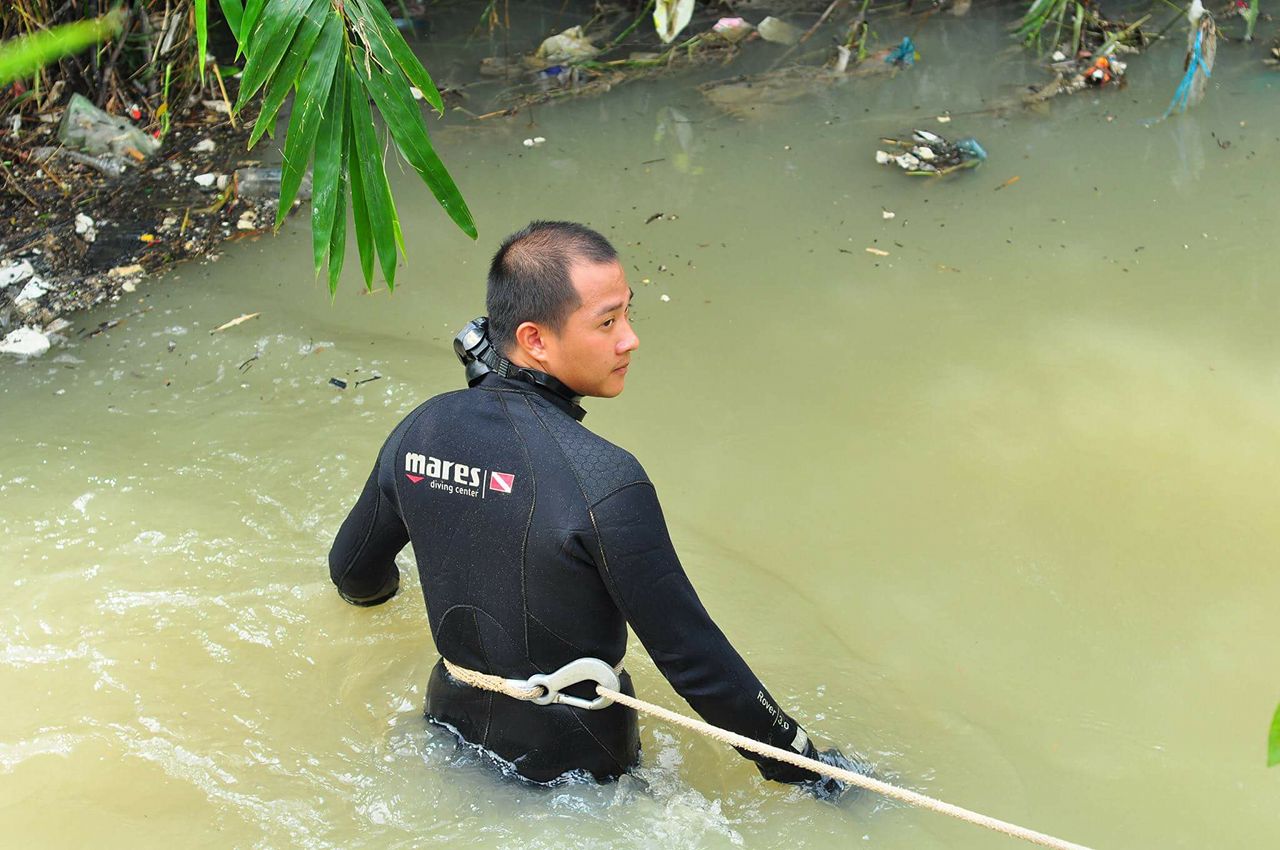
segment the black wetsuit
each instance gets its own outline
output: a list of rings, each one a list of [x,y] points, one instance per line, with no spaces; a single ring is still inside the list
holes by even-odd
[[[625,653],[628,623],[675,690],[708,722],[781,747],[814,753],[803,730],[782,710],[708,615],[676,557],[653,485],[635,457],[582,427],[580,407],[550,391],[519,379],[489,374],[475,387],[438,396],[422,404],[397,426],[384,446],[358,502],[341,527],[330,555],[331,577],[346,600],[374,605],[395,595],[400,577],[393,558],[412,540],[437,651],[456,665],[512,679],[550,672],[575,659],[590,656],[617,665]],[[523,777],[545,783],[570,770],[586,770],[600,780],[616,777],[637,762],[639,747],[635,713],[617,704],[595,711],[558,704],[542,706],[466,686],[454,679],[437,663],[428,686],[427,716],[512,763]],[[804,781],[814,774],[750,755],[769,779]],[[566,692],[591,698],[595,689],[586,684]],[[628,675],[621,674],[623,691],[633,693]]]

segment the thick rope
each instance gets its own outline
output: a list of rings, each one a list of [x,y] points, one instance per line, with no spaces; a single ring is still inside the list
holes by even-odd
[[[915,806],[943,814],[1042,846],[1064,850],[1090,850],[1090,848],[959,807],[864,775],[803,756],[791,750],[772,746],[630,696],[597,683],[597,693],[634,710],[655,716],[674,724],[700,733],[720,742],[805,769]],[[513,686],[504,678],[459,667],[445,659],[444,664],[451,676],[465,684],[524,700],[528,700],[541,695],[542,688]]]

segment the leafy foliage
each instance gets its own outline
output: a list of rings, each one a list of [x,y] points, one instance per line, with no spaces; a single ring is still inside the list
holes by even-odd
[[[218,0],[246,59],[236,109],[240,110],[260,93],[263,106],[250,139],[251,147],[272,127],[288,93],[295,92],[294,105],[285,137],[280,200],[275,226],[278,230],[293,201],[309,164],[313,166],[312,232],[314,265],[318,275],[327,260],[330,291],[335,292],[345,255],[347,197],[349,192],[361,270],[368,288],[372,289],[375,261],[390,289],[394,287],[398,251],[405,254],[402,230],[386,173],[383,151],[370,103],[374,103],[396,148],[423,181],[456,225],[474,240],[478,232],[456,184],[434,150],[412,87],[440,114],[444,102],[428,73],[397,29],[381,0]],[[203,44],[208,0],[195,0],[199,44]]]
[[[1278,706],[1271,724],[1268,742],[1268,767],[1280,764],[1280,706]]]
[[[99,17],[35,31],[27,35],[0,44],[0,86],[34,75],[42,68],[66,56],[73,55],[90,46],[110,38],[121,30],[125,19],[124,13],[119,8]]]

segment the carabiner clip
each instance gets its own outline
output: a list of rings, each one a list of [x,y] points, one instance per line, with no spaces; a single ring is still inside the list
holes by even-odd
[[[542,687],[546,692],[529,700],[536,704],[543,705],[558,703],[588,710],[600,710],[612,704],[613,700],[604,696],[589,699],[563,694],[562,689],[578,683],[590,681],[614,690],[620,690],[620,681],[617,674],[610,665],[597,658],[581,658],[568,663],[550,674],[537,674],[520,683],[532,687]]]

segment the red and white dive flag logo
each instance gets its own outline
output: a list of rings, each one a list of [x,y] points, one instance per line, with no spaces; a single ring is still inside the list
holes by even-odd
[[[503,473],[494,471],[490,471],[489,476],[489,488],[491,492],[509,494],[512,492],[514,480],[514,474]]]

